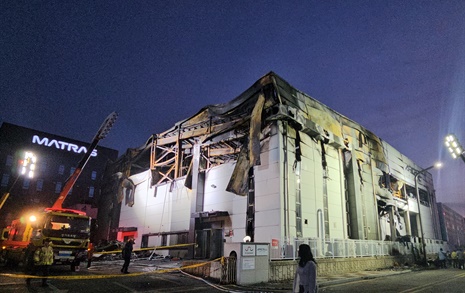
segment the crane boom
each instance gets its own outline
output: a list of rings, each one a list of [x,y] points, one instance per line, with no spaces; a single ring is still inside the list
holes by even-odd
[[[83,169],[87,163],[93,151],[97,146],[100,140],[104,139],[109,132],[115,121],[118,115],[116,112],[113,112],[105,119],[98,131],[94,137],[92,142],[89,148],[81,160],[73,173],[67,180],[64,186],[57,199],[53,205],[51,209],[53,210],[58,209],[62,209],[62,205],[68,194],[81,174]]]

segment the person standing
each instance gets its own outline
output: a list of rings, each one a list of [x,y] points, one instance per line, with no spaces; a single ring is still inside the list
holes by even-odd
[[[299,247],[298,255],[300,259],[297,267],[293,284],[293,292],[304,293],[312,293],[317,292],[317,279],[316,281],[317,271],[316,262],[314,258],[309,245],[305,244],[301,244]]]
[[[442,248],[440,248],[440,250],[438,254],[439,261],[440,263],[440,267],[443,268],[447,268],[446,264],[447,256],[445,252],[444,252]]]
[[[462,250],[463,249],[458,249],[457,252],[457,265],[459,269],[464,269],[464,254]]]
[[[53,249],[50,245],[50,239],[46,238],[43,243],[45,245],[36,249],[33,255],[33,259],[34,265],[32,271],[33,276],[37,271],[41,271],[42,275],[42,286],[44,287],[48,286],[47,281],[48,276],[50,271],[50,267],[53,263],[54,259]],[[26,280],[28,287],[30,284],[30,277]]]
[[[92,242],[90,242],[88,246],[87,253],[87,268],[91,267],[91,264],[94,251],[94,246]]]
[[[457,252],[458,251],[454,250],[451,252],[451,256],[452,266],[453,268],[457,268],[458,267],[457,262]]]
[[[29,243],[27,247],[25,252],[25,256],[24,273],[28,275],[33,275],[35,274],[34,257],[36,249],[36,248],[33,243]],[[31,278],[27,278],[26,281],[27,286],[30,286]]]
[[[127,274],[129,273],[128,270],[129,265],[132,254],[133,248],[133,244],[135,243],[134,239],[130,238],[126,243],[123,249],[122,250],[122,256],[124,260],[124,262],[121,272]]]

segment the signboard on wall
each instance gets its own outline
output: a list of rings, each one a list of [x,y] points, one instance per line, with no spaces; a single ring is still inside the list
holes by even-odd
[[[251,257],[247,257],[242,259],[242,270],[254,270],[255,268],[255,258]]]
[[[256,255],[259,256],[268,256],[269,254],[269,246],[265,244],[257,244],[256,247]]]
[[[277,239],[272,239],[271,244],[271,248],[274,249],[278,249],[279,247],[279,240]]]
[[[243,244],[242,247],[242,256],[255,256],[256,249],[256,245],[252,244]]]

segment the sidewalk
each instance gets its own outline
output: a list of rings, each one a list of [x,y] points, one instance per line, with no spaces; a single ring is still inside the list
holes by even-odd
[[[387,269],[371,271],[364,271],[349,273],[344,274],[335,276],[328,276],[317,278],[320,287],[328,286],[329,285],[347,282],[355,280],[364,279],[368,279],[399,274],[408,273],[413,270],[409,268],[396,268],[394,269]]]
[[[412,272],[412,268],[395,268],[393,269],[387,269],[371,271],[365,271],[355,272],[331,276],[327,276],[317,277],[317,280],[319,288],[323,288],[327,286],[349,282],[364,279],[369,279],[400,274]],[[234,290],[245,292],[292,292],[292,281],[287,281],[285,282],[272,282],[248,285],[249,286],[242,286],[236,285],[224,286]]]
[[[396,267],[377,270],[363,271],[326,276],[318,276],[317,280],[319,288],[323,288],[327,286],[355,281],[365,279],[369,279],[400,274],[411,272],[422,268],[415,266],[409,267]],[[232,284],[228,285],[220,285],[218,286],[228,290],[231,290],[228,292],[239,292],[243,293],[248,292],[262,293],[269,292],[292,292],[292,280],[281,282],[272,282],[253,284],[241,286]],[[180,267],[183,261],[171,261],[162,259],[158,260],[151,260],[142,259],[134,261],[133,266],[144,266],[153,271],[153,267],[162,268],[173,268]]]

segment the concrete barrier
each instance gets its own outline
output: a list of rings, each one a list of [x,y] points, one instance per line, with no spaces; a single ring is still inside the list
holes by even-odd
[[[359,258],[341,258],[317,259],[318,276],[327,276],[361,271],[370,270],[383,269],[396,266],[400,266],[406,264],[413,265],[413,257],[400,255],[398,256],[361,257]],[[270,261],[270,282],[277,282],[289,280],[293,280],[297,263],[297,261],[287,260],[281,261]]]

